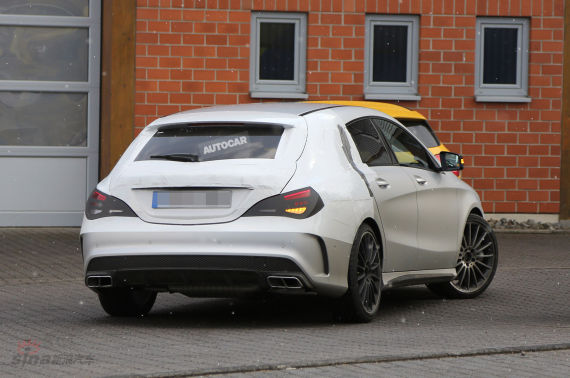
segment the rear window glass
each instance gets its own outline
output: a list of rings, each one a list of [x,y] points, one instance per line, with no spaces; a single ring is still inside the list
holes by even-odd
[[[435,147],[441,145],[439,141],[429,126],[424,121],[412,120],[407,120],[399,120],[402,124],[428,148]]]
[[[253,158],[274,159],[283,131],[283,127],[278,125],[242,124],[192,124],[190,125],[170,125],[160,127],[138,155],[136,160],[155,160],[159,159],[187,161],[204,161],[234,159],[249,159]],[[178,157],[186,157],[190,156],[192,159],[185,160]]]

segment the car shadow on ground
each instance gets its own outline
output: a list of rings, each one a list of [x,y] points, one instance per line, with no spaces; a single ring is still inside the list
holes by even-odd
[[[341,301],[317,296],[295,295],[277,295],[260,298],[208,299],[186,298],[179,294],[175,303],[161,303],[161,297],[168,294],[160,294],[154,309],[146,316],[135,318],[126,318],[103,316],[93,320],[99,324],[136,326],[147,327],[202,328],[213,327],[248,328],[252,326],[263,327],[312,326],[329,326],[333,324],[346,324],[351,322],[342,311]],[[379,313],[373,321],[381,321],[385,318],[399,317],[399,312],[407,308],[420,306],[427,307],[443,305],[441,299],[422,286],[390,290],[384,292]]]

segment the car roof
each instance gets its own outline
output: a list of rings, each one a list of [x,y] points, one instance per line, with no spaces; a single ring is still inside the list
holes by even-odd
[[[322,101],[310,101],[307,103],[336,105],[343,106],[356,106],[368,108],[380,111],[396,119],[414,119],[427,120],[421,113],[393,104],[380,102],[368,101],[354,101],[332,100],[324,100]]]
[[[217,116],[226,116],[218,118],[226,118],[230,116],[237,120],[245,120],[250,119],[257,114],[276,115],[288,117],[298,117],[320,110],[337,107],[340,105],[333,104],[298,102],[269,102],[267,103],[253,103],[233,105],[228,105],[207,107],[190,110],[177,113],[160,118],[151,123],[155,125],[159,124],[161,125],[187,122],[203,116],[210,118],[214,118]]]

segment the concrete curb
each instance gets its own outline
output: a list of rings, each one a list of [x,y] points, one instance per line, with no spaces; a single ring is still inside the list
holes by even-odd
[[[515,234],[568,234],[570,233],[570,229],[548,230],[525,229],[495,229],[494,227],[493,231],[496,233]]]
[[[284,364],[272,364],[250,365],[228,367],[224,367],[213,369],[207,369],[145,375],[119,375],[110,377],[185,377],[209,375],[217,375],[260,372],[263,371],[280,371],[309,368],[313,368],[342,365],[351,365],[367,363],[382,363],[406,361],[469,357],[508,354],[516,354],[536,352],[545,352],[563,350],[570,350],[570,343],[557,344],[532,345],[479,349],[455,353],[446,352],[440,353],[422,353],[399,356],[366,356],[358,358],[346,359],[336,359]]]

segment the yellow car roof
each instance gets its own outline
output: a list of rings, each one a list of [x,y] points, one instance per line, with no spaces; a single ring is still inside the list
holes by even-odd
[[[388,103],[369,101],[344,101],[326,100],[324,101],[306,101],[313,103],[322,103],[335,105],[356,106],[364,107],[369,108],[380,111],[394,118],[399,119],[416,119],[427,120],[421,113],[411,110],[404,107]]]

